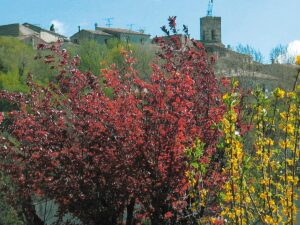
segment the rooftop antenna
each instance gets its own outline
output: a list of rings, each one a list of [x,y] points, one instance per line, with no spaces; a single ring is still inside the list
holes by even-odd
[[[105,24],[107,27],[111,27],[112,25],[112,20],[115,19],[111,17],[109,18],[104,18],[105,22],[106,21],[108,22]]]
[[[138,31],[141,33],[145,33],[145,27],[140,27]]]
[[[133,26],[136,24],[127,24],[127,27],[130,28],[128,29],[132,31],[133,30]]]
[[[209,0],[207,12],[207,16],[212,16],[213,4],[213,0]]]

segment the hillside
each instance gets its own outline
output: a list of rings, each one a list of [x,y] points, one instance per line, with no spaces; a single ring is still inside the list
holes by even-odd
[[[261,84],[265,86],[265,88],[270,90],[277,86],[284,88],[292,88],[297,72],[297,66],[293,65],[285,64],[262,64],[251,61],[246,61],[241,58],[235,57],[228,56],[224,57],[219,57],[215,66],[215,73],[219,76],[237,77],[241,82],[242,85],[246,87],[253,87],[257,85],[257,84]]]

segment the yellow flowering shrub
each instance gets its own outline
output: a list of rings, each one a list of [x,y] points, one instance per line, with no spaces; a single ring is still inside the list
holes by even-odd
[[[227,160],[227,166],[223,172],[229,175],[228,182],[223,186],[222,215],[228,224],[246,225],[255,223],[275,225],[280,224],[296,224],[296,217],[297,209],[295,203],[298,197],[296,190],[299,178],[296,174],[296,170],[300,149],[300,92],[295,86],[294,90],[287,92],[277,87],[269,97],[263,90],[258,89],[253,92],[251,120],[254,126],[252,144],[253,148],[245,148],[244,143],[245,139],[238,135],[241,132],[236,119],[238,115],[240,105],[238,93],[233,91],[224,95],[223,100],[227,107],[227,112],[224,116],[222,123],[222,127],[224,134],[225,149]]]
[[[223,137],[219,144],[224,152],[226,161],[222,172],[227,179],[220,194],[219,204],[222,210],[216,223],[216,218],[199,220],[198,224],[223,224],[246,225],[256,224],[275,225],[296,225],[296,218],[297,208],[295,203],[298,198],[297,190],[299,182],[297,170],[300,153],[300,85],[295,84],[293,90],[287,91],[276,87],[271,95],[258,88],[249,95],[246,104],[237,87],[239,83],[232,81],[230,90],[224,93],[222,100],[226,108],[219,128],[223,133]],[[193,210],[198,211],[200,206],[205,206],[206,192],[205,189],[200,193],[189,192],[192,198],[199,198]],[[203,174],[200,169],[190,167],[186,174],[191,186],[196,185],[193,181],[195,174]],[[241,123],[241,119],[253,129],[244,132]],[[203,146],[206,140],[200,140],[196,146]],[[300,56],[296,59],[296,64],[300,65]]]
[[[295,62],[295,64],[300,65],[300,56],[297,56]]]

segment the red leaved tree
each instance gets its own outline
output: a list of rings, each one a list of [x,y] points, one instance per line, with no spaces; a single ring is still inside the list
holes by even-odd
[[[138,72],[133,67],[135,61],[128,52],[124,52],[126,67],[119,71],[114,65],[102,71],[101,75],[106,83],[101,86],[97,77],[90,73],[84,73],[78,70],[79,57],[75,57],[70,60],[66,50],[60,50],[59,44],[51,46],[39,46],[43,49],[49,49],[55,54],[45,56],[45,62],[56,66],[61,70],[56,80],[45,87],[34,84],[29,78],[30,93],[22,95],[1,92],[0,98],[13,102],[19,106],[19,110],[9,113],[8,118],[10,124],[8,130],[15,140],[16,145],[8,144],[7,139],[1,139],[2,168],[9,174],[16,185],[16,199],[23,199],[24,213],[28,221],[38,220],[32,208],[32,195],[55,200],[59,205],[60,216],[70,212],[84,224],[115,224],[122,223],[125,211],[127,225],[149,218],[152,224],[175,224],[189,222],[189,207],[186,193],[188,182],[185,176],[186,166],[185,148],[193,145],[194,140],[198,137],[206,143],[205,152],[199,161],[209,168],[204,180],[205,189],[211,190],[207,196],[207,204],[199,213],[198,217],[217,212],[216,203],[216,195],[224,179],[221,175],[220,154],[216,149],[219,133],[215,126],[221,118],[224,109],[220,102],[220,94],[217,81],[209,65],[210,61],[201,43],[176,35],[155,39],[161,47],[159,54],[161,62],[152,65],[153,73],[148,83],[138,78]],[[174,16],[170,20],[170,29],[176,32]],[[111,95],[104,94],[107,87],[113,91]]]

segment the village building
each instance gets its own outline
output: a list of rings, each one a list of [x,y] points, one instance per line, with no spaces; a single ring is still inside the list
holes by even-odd
[[[84,41],[87,40],[94,40],[101,44],[107,44],[108,40],[111,39],[116,39],[129,43],[134,43],[141,44],[150,43],[150,35],[126,29],[117,28],[103,27],[99,27],[95,26],[95,30],[90,30],[82,29],[82,31],[79,27],[79,31],[70,37],[70,40],[74,43],[79,44]]]
[[[23,25],[28,28],[38,33],[40,38],[47,43],[53,43],[59,41],[59,40],[64,42],[67,41],[68,41],[68,39],[67,37],[57,33],[56,32],[41,28],[41,27],[28,23],[24,23]]]
[[[85,41],[88,41],[93,40],[99,43],[103,44],[107,44],[109,39],[112,39],[114,36],[104,32],[97,30],[90,30],[82,29],[70,37],[71,42],[76,43],[74,44],[79,44]]]
[[[11,24],[5,25],[0,26],[0,36],[8,36],[17,38],[21,40],[25,43],[34,47],[35,47],[39,44],[52,43],[58,41],[58,40],[63,41],[68,41],[67,37],[64,36],[49,30],[47,30],[32,24],[26,23],[22,24],[16,23],[15,24]]]

